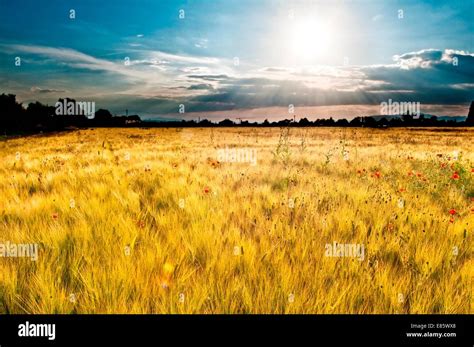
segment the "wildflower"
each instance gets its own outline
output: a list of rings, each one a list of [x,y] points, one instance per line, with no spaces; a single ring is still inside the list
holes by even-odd
[[[459,174],[456,172],[455,171],[451,177],[453,180],[456,180],[460,178]]]
[[[413,172],[411,171],[409,171],[408,174],[409,177],[413,176]]]
[[[58,219],[59,215],[58,213],[53,213],[52,216],[53,219],[56,220]]]
[[[218,160],[214,160],[208,159],[208,162],[210,166],[214,168],[218,168],[220,166],[220,162]]]
[[[449,212],[449,214],[453,216],[457,213],[455,209],[450,209]]]
[[[379,178],[381,177],[381,173],[378,171],[377,170],[374,174],[374,177]]]
[[[203,191],[205,192],[203,193],[209,193],[210,192],[210,188],[206,186]]]

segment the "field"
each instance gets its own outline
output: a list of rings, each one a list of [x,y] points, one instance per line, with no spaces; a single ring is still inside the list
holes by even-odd
[[[240,128],[200,129],[86,129],[51,135],[7,139],[0,142],[0,243],[38,244],[38,258],[0,257],[0,313],[473,313],[474,156],[473,150],[474,129],[390,129],[382,130],[335,128]],[[335,244],[358,245],[359,254],[328,254],[328,247]]]

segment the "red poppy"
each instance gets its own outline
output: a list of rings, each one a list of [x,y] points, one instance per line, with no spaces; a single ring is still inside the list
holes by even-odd
[[[408,174],[408,176],[413,176],[413,172],[411,171],[409,171]]]
[[[474,173],[474,168],[472,168],[471,171],[471,173]]]
[[[400,187],[399,192],[406,192],[406,189],[405,188],[401,188]]]
[[[455,209],[450,209],[449,212],[449,214],[454,215],[457,213]]]
[[[205,193],[209,193],[210,192],[210,188],[209,187],[205,187],[204,190]]]
[[[358,171],[357,169],[357,173],[360,174],[363,172],[359,169]]]
[[[56,220],[57,220],[59,216],[58,213],[53,213],[52,216],[53,219]]]
[[[381,177],[381,173],[378,171],[377,170],[374,174],[374,175],[376,178],[380,178]]]
[[[422,173],[418,172],[416,175],[418,176],[416,177],[420,177],[418,178],[422,177]]]
[[[451,217],[449,222],[452,223],[454,223],[454,219],[455,218]]]
[[[459,174],[456,172],[455,171],[451,177],[453,180],[456,180],[460,178]]]

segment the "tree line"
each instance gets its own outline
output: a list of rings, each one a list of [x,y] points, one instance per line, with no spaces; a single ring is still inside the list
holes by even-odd
[[[128,116],[113,116],[108,110],[102,109],[97,110],[92,116],[78,113],[57,114],[55,106],[45,105],[37,101],[28,104],[26,108],[16,100],[16,96],[12,94],[2,94],[0,97],[0,130],[1,134],[18,134],[44,132],[64,130],[69,128],[100,127],[120,127],[133,126],[141,122],[140,117],[136,115]],[[76,100],[67,98],[65,99],[59,99],[58,102],[62,104],[65,102],[71,104],[76,104]]]
[[[102,109],[97,110],[93,115],[76,114],[58,115],[54,106],[45,105],[37,101],[28,104],[26,108],[16,100],[16,96],[11,94],[1,94],[0,99],[0,132],[7,135],[56,131],[74,128],[101,127],[226,127],[280,127],[285,126],[307,127],[314,126],[337,127],[377,127],[381,128],[390,127],[453,127],[474,126],[474,100],[471,104],[466,120],[461,122],[454,120],[444,119],[434,116],[426,116],[422,114],[418,117],[408,113],[397,117],[385,117],[381,116],[375,117],[356,117],[351,120],[343,119],[318,119],[311,121],[306,118],[302,118],[297,121],[293,119],[287,119],[275,121],[251,122],[244,120],[237,122],[227,119],[217,122],[213,122],[207,119],[198,120],[164,121],[142,121],[138,115],[124,116],[113,116],[108,110]],[[57,100],[60,103],[76,104],[76,100],[67,98]]]

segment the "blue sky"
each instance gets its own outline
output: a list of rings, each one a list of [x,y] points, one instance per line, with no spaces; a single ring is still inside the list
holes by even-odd
[[[465,114],[469,103],[474,97],[474,0],[437,1],[319,0],[314,1],[240,0],[159,1],[89,0],[68,1],[64,0],[11,1],[0,0],[0,91],[14,93],[24,103],[36,100],[52,104],[60,97],[70,96],[80,100],[95,101],[97,105],[120,115],[126,109],[144,116],[192,117],[199,112],[208,114],[212,117],[237,116],[242,113],[252,117],[284,115],[289,104],[294,105],[297,114],[321,116],[327,114],[376,113],[380,103],[389,100],[421,102],[422,111],[441,114]],[[180,103],[185,106],[185,114],[178,113]],[[21,66],[15,66],[15,57],[21,57]],[[70,18],[70,9],[75,10],[75,18]]]

